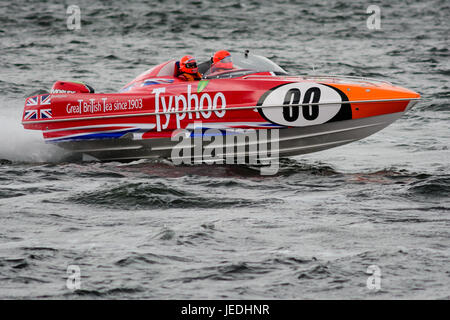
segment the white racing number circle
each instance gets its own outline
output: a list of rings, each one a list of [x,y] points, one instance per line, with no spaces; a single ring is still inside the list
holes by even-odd
[[[259,108],[260,114],[269,121],[281,125],[299,127],[322,124],[328,122],[336,117],[343,107],[342,102],[348,100],[344,94],[337,89],[324,85],[316,83],[290,83],[275,88],[267,92],[260,100],[258,105],[263,106],[279,106],[272,108]],[[334,104],[299,106],[290,106],[290,105],[310,103],[319,103],[321,102],[339,102]]]

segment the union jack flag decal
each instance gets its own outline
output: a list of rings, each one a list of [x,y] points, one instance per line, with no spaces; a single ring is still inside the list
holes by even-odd
[[[24,116],[24,120],[28,120],[37,119],[37,110],[26,110]]]
[[[41,109],[40,112],[40,117],[41,119],[52,118],[52,110],[50,109]]]
[[[36,96],[28,98],[26,102],[26,106],[37,106],[39,101],[39,96]]]
[[[47,119],[52,118],[52,109],[48,108],[51,104],[51,94],[44,94],[44,95],[29,97],[26,101],[26,107],[31,107],[34,109],[26,110],[23,118],[24,120]],[[38,109],[43,106],[47,106],[47,109]]]
[[[43,95],[40,97],[41,101],[40,104],[43,105],[47,105],[51,104],[51,97],[48,93],[47,95]]]

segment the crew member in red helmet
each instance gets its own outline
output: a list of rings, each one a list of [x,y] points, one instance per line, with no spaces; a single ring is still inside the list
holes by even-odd
[[[202,78],[201,74],[198,72],[198,68],[197,63],[195,58],[189,55],[185,55],[187,56],[182,57],[179,63],[179,69],[180,73],[178,77],[183,80],[190,81],[201,80]]]
[[[220,50],[215,53],[212,59],[212,63],[213,63],[211,68],[213,72],[220,72],[224,71],[231,70],[233,69],[233,65],[231,55],[228,51],[224,50]]]

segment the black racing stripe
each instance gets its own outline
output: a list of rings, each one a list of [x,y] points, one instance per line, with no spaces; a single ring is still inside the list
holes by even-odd
[[[345,104],[341,104],[341,107],[339,111],[333,118],[325,123],[339,121],[348,120],[352,119],[352,110],[350,102]],[[330,85],[323,83],[319,83],[325,86],[329,87],[335,90],[341,97],[342,101],[349,101],[349,100],[346,94],[339,89]]]

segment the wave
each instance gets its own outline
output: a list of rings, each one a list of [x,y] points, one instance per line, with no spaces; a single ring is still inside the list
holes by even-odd
[[[226,208],[264,205],[268,201],[273,202],[275,199],[255,200],[250,200],[242,198],[208,197],[198,195],[194,193],[167,186],[162,183],[126,183],[110,188],[88,192],[84,192],[78,195],[67,198],[67,201],[86,205],[99,206],[114,209],[130,210],[137,209],[186,208]]]
[[[450,197],[450,176],[445,176],[441,177],[433,177],[423,181],[412,184],[408,189],[409,195],[418,195],[433,198],[443,198],[448,200]]]
[[[114,288],[101,290],[101,289],[95,290],[97,289],[84,289],[76,290],[70,293],[64,293],[63,296],[73,298],[73,296],[83,298],[92,297],[96,297],[98,298],[111,296],[118,297],[127,296],[135,294],[142,293],[148,291],[148,288],[140,287],[141,286],[133,287],[129,287],[125,286],[123,287],[116,287]]]
[[[342,174],[337,171],[331,166],[320,162],[311,163],[306,160],[298,160],[287,158],[282,158],[279,163],[280,169],[277,175],[282,176],[289,176],[301,173],[314,175],[321,176],[333,176]]]

